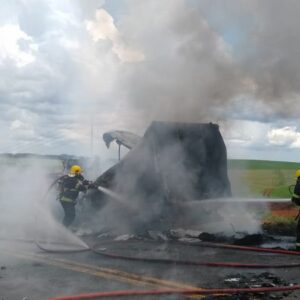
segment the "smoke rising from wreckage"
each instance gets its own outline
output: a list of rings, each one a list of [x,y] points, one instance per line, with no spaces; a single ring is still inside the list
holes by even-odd
[[[122,210],[123,215],[117,211],[118,219],[122,223],[130,220],[128,225],[133,231],[145,227],[160,229],[166,229],[185,221],[184,203],[191,200],[199,200],[232,196],[227,171],[227,159],[226,148],[217,124],[153,122],[146,131],[143,137],[123,159],[96,179],[95,185],[107,188],[115,192],[131,203],[139,213],[129,219],[126,211]],[[95,206],[101,207],[103,203],[107,202],[107,196],[99,191],[92,194],[92,200]]]

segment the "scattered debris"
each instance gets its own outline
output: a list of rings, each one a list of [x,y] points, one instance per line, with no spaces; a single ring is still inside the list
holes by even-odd
[[[91,229],[86,229],[80,228],[77,230],[75,230],[76,235],[79,236],[91,235],[93,233]]]
[[[228,283],[229,282],[239,282],[240,280],[240,278],[227,278],[229,279],[225,279],[224,282]]]
[[[222,233],[213,234],[205,232],[203,232],[198,236],[201,241],[212,242],[224,243],[228,243],[238,245],[260,245],[266,242],[269,242],[274,240],[274,238],[270,236],[262,234],[253,234],[241,233],[239,232],[234,235],[230,236],[226,236]]]
[[[212,242],[218,242],[216,241],[220,242],[220,240],[218,239],[216,234],[206,233],[208,232],[204,232],[202,233],[198,236],[201,241]],[[224,237],[223,235],[222,239],[223,237],[222,242],[224,241]]]
[[[177,240],[180,242],[185,243],[190,243],[190,244],[194,243],[198,243],[199,241],[198,239],[192,238],[191,238],[184,237]]]
[[[121,235],[115,238],[114,237],[114,241],[125,241],[135,238],[135,235],[131,234],[123,234],[125,235]]]
[[[237,245],[259,245],[263,243],[265,238],[262,234],[249,234],[251,235],[246,235],[242,237],[237,237],[233,243]]]
[[[163,233],[159,231],[153,231],[149,230],[147,233],[148,233],[149,237],[155,240],[159,240],[166,241],[170,239]]]
[[[224,279],[224,284],[229,288],[259,288],[268,287],[287,286],[294,285],[290,284],[278,276],[269,272],[264,272],[260,274],[251,273],[243,274],[232,274],[228,276]],[[266,300],[271,299],[282,299],[292,293],[290,292],[283,292],[285,293],[268,294],[270,293],[249,294],[251,293],[242,295],[238,294],[230,296],[230,298],[223,297],[220,299],[237,299],[242,300],[262,299]],[[213,297],[208,299],[214,299]]]
[[[230,244],[241,245],[261,245],[266,243],[279,242],[273,237],[268,235],[262,234],[251,234],[243,233],[239,232],[231,236],[227,236],[222,233],[211,234],[211,233],[199,231],[199,230],[177,228],[165,231],[153,230],[148,230],[143,233],[138,235],[129,233],[121,235],[116,235],[113,231],[100,233],[97,237],[97,239],[113,239],[117,241],[133,239],[139,239],[145,240],[149,239],[159,241],[165,241],[174,240],[184,242],[192,243],[201,241],[206,242],[226,243]]]
[[[173,238],[181,239],[182,238],[198,238],[201,233],[202,235],[202,232],[197,230],[185,229],[180,228],[178,229],[171,229],[169,232],[170,237]]]
[[[108,233],[102,233],[98,235],[97,236],[98,239],[110,238],[112,236]]]
[[[6,270],[6,266],[1,266],[0,269],[2,270]]]
[[[229,288],[258,288],[282,286],[293,286],[278,276],[268,272],[265,272],[260,274],[251,273],[243,274],[232,274],[227,276],[224,280],[224,284]],[[253,300],[257,299],[262,300],[274,300],[284,299],[293,292],[284,292],[282,293],[263,293],[253,294],[249,293],[245,294],[241,294],[218,296],[211,296],[205,297],[205,300]]]

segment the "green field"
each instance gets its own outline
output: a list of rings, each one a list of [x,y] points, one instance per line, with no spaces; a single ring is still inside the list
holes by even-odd
[[[232,188],[232,192],[234,196],[247,197],[261,197],[263,196],[273,198],[290,198],[289,186],[295,184],[295,170],[300,169],[300,163],[292,162],[265,161],[263,160],[228,160],[228,173]]]

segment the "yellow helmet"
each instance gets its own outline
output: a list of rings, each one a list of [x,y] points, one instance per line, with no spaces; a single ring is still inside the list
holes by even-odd
[[[71,166],[70,170],[70,174],[73,174],[74,175],[82,173],[82,168],[78,165],[74,165],[72,166]]]
[[[300,177],[300,169],[298,169],[297,171],[296,169],[295,175],[297,178]]]

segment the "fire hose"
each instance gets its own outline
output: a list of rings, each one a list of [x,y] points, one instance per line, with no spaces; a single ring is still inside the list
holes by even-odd
[[[45,252],[52,253],[74,253],[85,252],[90,251],[90,248],[75,249],[65,249],[61,250],[51,249],[47,249],[46,247],[42,246],[40,242],[36,241],[35,240],[35,245],[41,250]],[[50,243],[53,244],[57,244],[55,243]],[[68,244],[64,244],[64,245],[68,245],[69,246]]]
[[[114,297],[120,297],[158,295],[169,295],[173,294],[190,295],[215,295],[219,294],[226,295],[242,294],[249,293],[254,294],[261,293],[284,292],[300,290],[300,284],[292,286],[271,287],[255,288],[230,288],[208,289],[165,289],[143,290],[126,290],[103,292],[82,294],[78,295],[58,297],[47,299],[50,300],[79,300],[94,299]]]
[[[73,249],[67,250],[49,249],[43,246],[37,241],[35,243],[39,249],[45,252],[52,253],[67,253],[82,252],[91,251],[96,254],[106,257],[114,259],[119,259],[133,261],[141,261],[151,263],[158,263],[178,265],[203,266],[212,267],[235,268],[267,269],[274,268],[295,268],[300,267],[300,263],[270,264],[249,263],[229,262],[216,262],[198,261],[184,260],[161,258],[156,258],[142,257],[122,255],[104,251],[102,251],[93,246],[89,246],[88,248],[72,250]],[[219,248],[235,250],[246,251],[260,252],[273,254],[292,255],[300,256],[300,252],[287,250],[252,247],[223,244],[207,243],[199,244],[198,245],[200,247]],[[196,246],[194,245],[188,245],[191,246]]]
[[[185,295],[197,294],[201,295],[224,294],[251,293],[264,293],[288,291],[300,290],[300,283],[299,285],[267,288],[257,288],[235,289],[181,289],[183,290],[175,289],[143,290],[131,290],[95,293],[53,298],[48,300],[59,300],[94,299],[106,297],[111,297],[153,295],[182,294]],[[176,264],[205,266],[216,267],[247,268],[283,268],[300,267],[300,263],[267,265],[268,264],[248,264],[232,262],[210,262],[186,261],[170,259],[143,258],[132,256],[127,256],[101,251],[92,247],[80,250],[82,251],[86,251],[90,250],[97,254],[115,259],[138,260],[148,262],[167,263]],[[274,254],[300,255],[300,252],[278,249],[272,249],[242,246],[221,244],[209,243],[204,243],[196,246],[231,249],[236,250],[262,252]],[[74,252],[74,250],[51,250],[42,246],[36,241],[37,246],[43,251],[55,253],[60,252]]]
[[[214,267],[239,268],[265,269],[272,268],[293,268],[300,267],[300,263],[280,264],[266,264],[250,263],[228,262],[217,262],[195,261],[179,260],[175,259],[153,258],[143,257],[129,256],[112,253],[101,251],[95,248],[90,248],[91,251],[97,254],[114,259],[119,259],[135,261],[140,261],[152,263],[159,263],[179,265],[201,266]],[[259,252],[265,252],[275,254],[300,255],[300,252],[284,250],[280,251],[276,249],[268,249],[252,247],[247,247],[250,249],[244,249],[243,247],[227,245],[219,244],[214,245],[210,245],[214,248],[224,248],[238,250],[245,250]],[[203,247],[210,247],[207,244]]]

